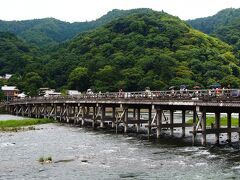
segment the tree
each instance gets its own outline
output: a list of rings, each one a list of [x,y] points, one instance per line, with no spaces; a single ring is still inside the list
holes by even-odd
[[[89,89],[90,84],[89,80],[90,80],[88,72],[88,69],[84,67],[78,67],[76,68],[70,73],[68,81],[68,87],[71,89],[75,89],[81,91],[83,91],[87,89],[88,87]]]
[[[117,72],[115,68],[109,65],[107,65],[100,69],[96,73],[94,84],[95,90],[98,91],[104,92],[109,91],[116,91],[117,89],[114,82],[118,81],[116,80],[121,78],[119,78],[119,73]]]
[[[42,78],[36,73],[34,72],[30,72],[25,75],[23,85],[24,83],[24,89],[26,93],[30,96],[37,96],[38,94],[38,89],[42,86],[43,82]]]

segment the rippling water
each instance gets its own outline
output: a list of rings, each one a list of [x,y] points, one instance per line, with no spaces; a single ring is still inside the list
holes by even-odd
[[[239,151],[231,148],[211,148],[197,147],[180,145],[170,140],[159,142],[151,142],[127,136],[112,134],[107,132],[93,131],[89,129],[57,124],[47,124],[36,126],[37,130],[12,133],[0,133],[0,179],[83,179],[179,179],[240,179],[240,155]],[[43,156],[52,156],[54,163],[46,164],[39,164],[38,159]]]

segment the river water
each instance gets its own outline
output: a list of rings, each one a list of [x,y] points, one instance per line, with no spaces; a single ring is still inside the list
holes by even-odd
[[[36,126],[36,130],[16,132],[0,132],[0,180],[12,179],[92,179],[160,179],[240,179],[240,154],[239,150],[228,147],[223,148],[217,147],[209,147],[193,146],[181,142],[181,140],[170,140],[150,141],[124,135],[100,131],[93,131],[87,128],[83,128],[66,125],[55,124],[48,124]],[[43,157],[51,156],[54,163],[44,164],[39,163],[38,158]]]

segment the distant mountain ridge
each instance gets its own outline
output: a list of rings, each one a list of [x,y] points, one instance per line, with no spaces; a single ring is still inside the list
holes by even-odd
[[[203,32],[214,36],[234,46],[236,55],[240,58],[240,9],[228,8],[230,9],[225,9],[217,13],[216,15],[204,18],[200,18],[193,20],[186,21],[192,26],[192,27],[199,30]]]
[[[94,21],[84,22],[77,22],[71,23],[62,21],[52,18],[37,19],[20,21],[0,21],[0,31],[4,31],[13,33],[27,42],[33,45],[37,45],[39,47],[43,47],[43,48],[51,46],[56,45],[72,38],[78,34],[82,32],[94,29],[103,25],[117,18],[129,15],[129,14],[141,12],[146,12],[151,9],[142,9],[124,10],[120,10],[114,9],[98,19]]]

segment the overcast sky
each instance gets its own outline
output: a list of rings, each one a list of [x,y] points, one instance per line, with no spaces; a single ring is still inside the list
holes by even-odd
[[[38,18],[53,17],[62,20],[70,22],[79,22],[88,20],[88,21],[96,19],[105,14],[109,11],[113,9],[122,9],[145,8],[151,8],[155,10],[159,11],[163,10],[168,13],[179,17],[183,20],[209,16],[216,14],[219,11],[223,9],[232,7],[235,8],[240,8],[240,0],[0,0],[0,20],[22,20]]]

